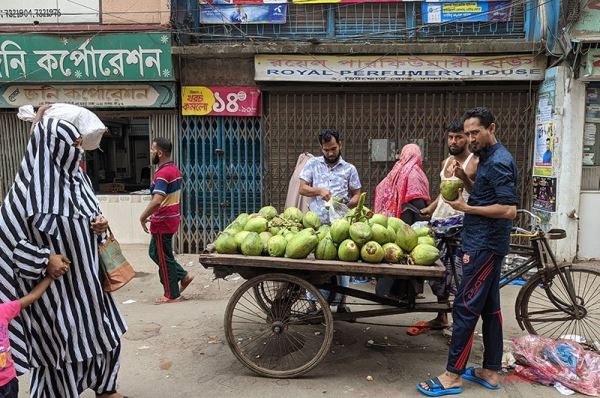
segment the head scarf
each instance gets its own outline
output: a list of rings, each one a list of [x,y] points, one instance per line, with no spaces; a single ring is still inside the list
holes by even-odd
[[[402,205],[415,199],[423,199],[426,201],[430,201],[429,190],[429,182],[422,168],[423,159],[419,146],[415,144],[409,144],[403,147],[400,157],[390,172],[377,186],[375,191],[374,212],[389,216],[400,217],[402,212]]]

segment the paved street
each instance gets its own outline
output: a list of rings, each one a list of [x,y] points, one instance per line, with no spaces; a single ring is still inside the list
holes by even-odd
[[[331,352],[323,363],[302,379],[279,380],[257,377],[236,360],[223,340],[223,316],[228,297],[244,281],[240,279],[234,281],[212,280],[212,274],[197,263],[196,256],[179,256],[184,267],[198,276],[185,294],[188,299],[182,303],[154,306],[153,299],[162,293],[154,264],[146,257],[146,246],[125,246],[126,254],[140,275],[115,295],[129,325],[129,329],[123,341],[122,369],[120,376],[120,391],[132,398],[267,397],[412,397],[417,395],[414,385],[419,381],[435,375],[443,369],[447,350],[446,339],[437,331],[415,337],[407,336],[404,328],[342,323],[336,324],[336,332]],[[531,384],[512,377],[504,381],[504,388],[498,392],[491,392],[466,382],[463,397],[530,397],[543,395],[548,398],[561,396],[555,389]],[[506,336],[514,336],[520,333],[515,321],[512,307],[518,288],[511,286],[502,290]],[[394,324],[407,324],[424,318],[414,315],[407,315],[369,320]],[[471,360],[476,363],[481,359],[481,338],[478,339]],[[21,397],[27,397],[27,376],[21,378]],[[381,346],[366,347],[370,339]],[[89,398],[94,396],[89,390],[82,396]],[[366,376],[372,376],[373,381],[368,381]],[[133,299],[135,303],[123,304]]]

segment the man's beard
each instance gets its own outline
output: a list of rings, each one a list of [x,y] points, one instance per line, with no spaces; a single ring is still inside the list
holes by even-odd
[[[152,160],[152,164],[154,165],[158,165],[160,161],[159,157],[157,156],[159,155],[154,155],[156,156],[153,156]]]
[[[450,155],[455,156],[459,155],[465,152],[466,147],[460,148],[456,148],[448,147]]]
[[[325,159],[326,163],[331,164],[336,164],[339,160],[341,156],[341,153],[340,153],[333,159],[329,159],[331,158],[325,157]]]

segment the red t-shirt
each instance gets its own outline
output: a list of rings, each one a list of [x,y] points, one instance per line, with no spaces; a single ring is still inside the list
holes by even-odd
[[[181,174],[176,165],[172,162],[167,162],[159,167],[155,173],[153,181],[150,188],[152,195],[158,194],[164,197],[159,209],[152,215],[151,220],[150,230],[152,234],[173,234],[177,232],[180,222],[180,196],[182,180]]]
[[[10,350],[10,342],[9,338],[8,325],[12,319],[14,319],[19,313],[21,309],[20,302],[18,300],[5,303],[1,303],[0,306],[0,386],[3,386],[9,383],[12,379],[16,378],[16,372]]]

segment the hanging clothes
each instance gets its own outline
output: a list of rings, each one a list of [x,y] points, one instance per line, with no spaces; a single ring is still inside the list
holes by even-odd
[[[286,200],[285,203],[285,208],[292,207],[297,207],[305,213],[308,211],[310,198],[303,196],[299,194],[300,181],[299,177],[307,161],[315,156],[307,152],[304,152],[299,155],[293,174],[289,182]]]

